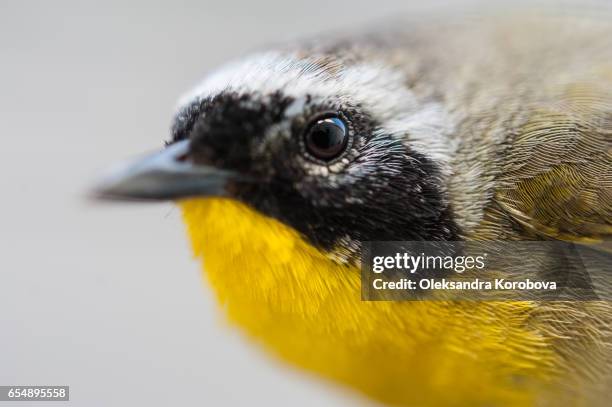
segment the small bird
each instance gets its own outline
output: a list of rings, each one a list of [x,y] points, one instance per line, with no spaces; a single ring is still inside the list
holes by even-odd
[[[608,244],[612,235],[612,20],[604,16],[576,16],[536,13],[511,14],[402,20],[378,29],[323,36],[265,50],[231,62],[209,75],[180,101],[167,146],[160,152],[117,170],[96,191],[104,199],[176,200],[182,211],[193,249],[229,320],[276,357],[349,387],[383,404],[407,406],[605,406],[612,393],[612,303],[605,301],[361,301],[360,264],[364,241],[562,241],[588,245]]]

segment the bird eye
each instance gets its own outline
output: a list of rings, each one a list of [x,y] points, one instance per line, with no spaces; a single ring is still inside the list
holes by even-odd
[[[327,161],[337,157],[343,152],[347,145],[348,137],[348,131],[344,122],[337,117],[318,118],[310,124],[305,134],[305,143],[307,151],[316,158]]]

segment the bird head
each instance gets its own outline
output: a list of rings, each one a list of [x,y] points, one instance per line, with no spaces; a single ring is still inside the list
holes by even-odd
[[[180,199],[198,197],[222,197],[236,201],[291,228],[313,246],[342,261],[357,260],[361,242],[379,240],[452,240],[458,232],[445,194],[444,179],[448,167],[449,145],[446,139],[449,125],[448,116],[438,104],[416,96],[409,88],[402,74],[381,62],[368,63],[315,53],[308,56],[270,51],[227,65],[211,75],[181,100],[172,127],[171,138],[164,151],[127,166],[104,182],[98,192],[103,197],[153,200]]]
[[[404,63],[393,64],[393,52],[386,50],[359,58],[354,53],[278,52],[257,55],[220,68],[181,100],[172,128],[172,136],[164,150],[120,169],[100,189],[98,194],[113,198],[179,201],[196,257],[201,258],[205,274],[227,318],[251,338],[285,361],[351,386],[376,399],[394,405],[479,405],[533,405],[533,386],[541,386],[555,357],[541,335],[532,330],[537,301],[365,301],[360,263],[369,241],[453,240],[472,232],[461,211],[481,205],[476,199],[462,199],[458,184],[466,191],[478,191],[472,178],[488,180],[479,163],[493,151],[484,141],[472,149],[452,144],[465,133],[458,106],[452,78],[441,84],[433,84],[436,73],[409,74]],[[529,376],[536,380],[523,387],[516,379]],[[481,154],[480,160],[465,160],[470,153]]]

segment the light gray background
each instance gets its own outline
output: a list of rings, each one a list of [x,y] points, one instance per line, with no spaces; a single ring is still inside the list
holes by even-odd
[[[271,360],[249,344],[236,330],[225,325],[189,251],[178,210],[169,205],[139,206],[91,205],[82,197],[94,175],[108,164],[139,152],[159,148],[166,135],[176,98],[213,67],[252,48],[339,27],[347,27],[422,7],[411,1],[363,1],[349,0],[292,2],[286,1],[200,1],[184,2],[122,1],[104,2],[29,1],[0,2],[0,384],[71,385],[71,406],[259,405],[326,406],[355,405],[360,398]],[[458,5],[437,0],[426,7],[447,11]]]

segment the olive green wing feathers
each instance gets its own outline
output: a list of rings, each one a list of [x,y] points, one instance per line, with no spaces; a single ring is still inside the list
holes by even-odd
[[[612,85],[612,81],[585,82],[564,87],[546,103],[533,106],[526,121],[517,129],[505,152],[505,158],[495,197],[497,203],[506,214],[536,238],[549,238],[569,241],[600,244],[609,250],[612,237]]]

